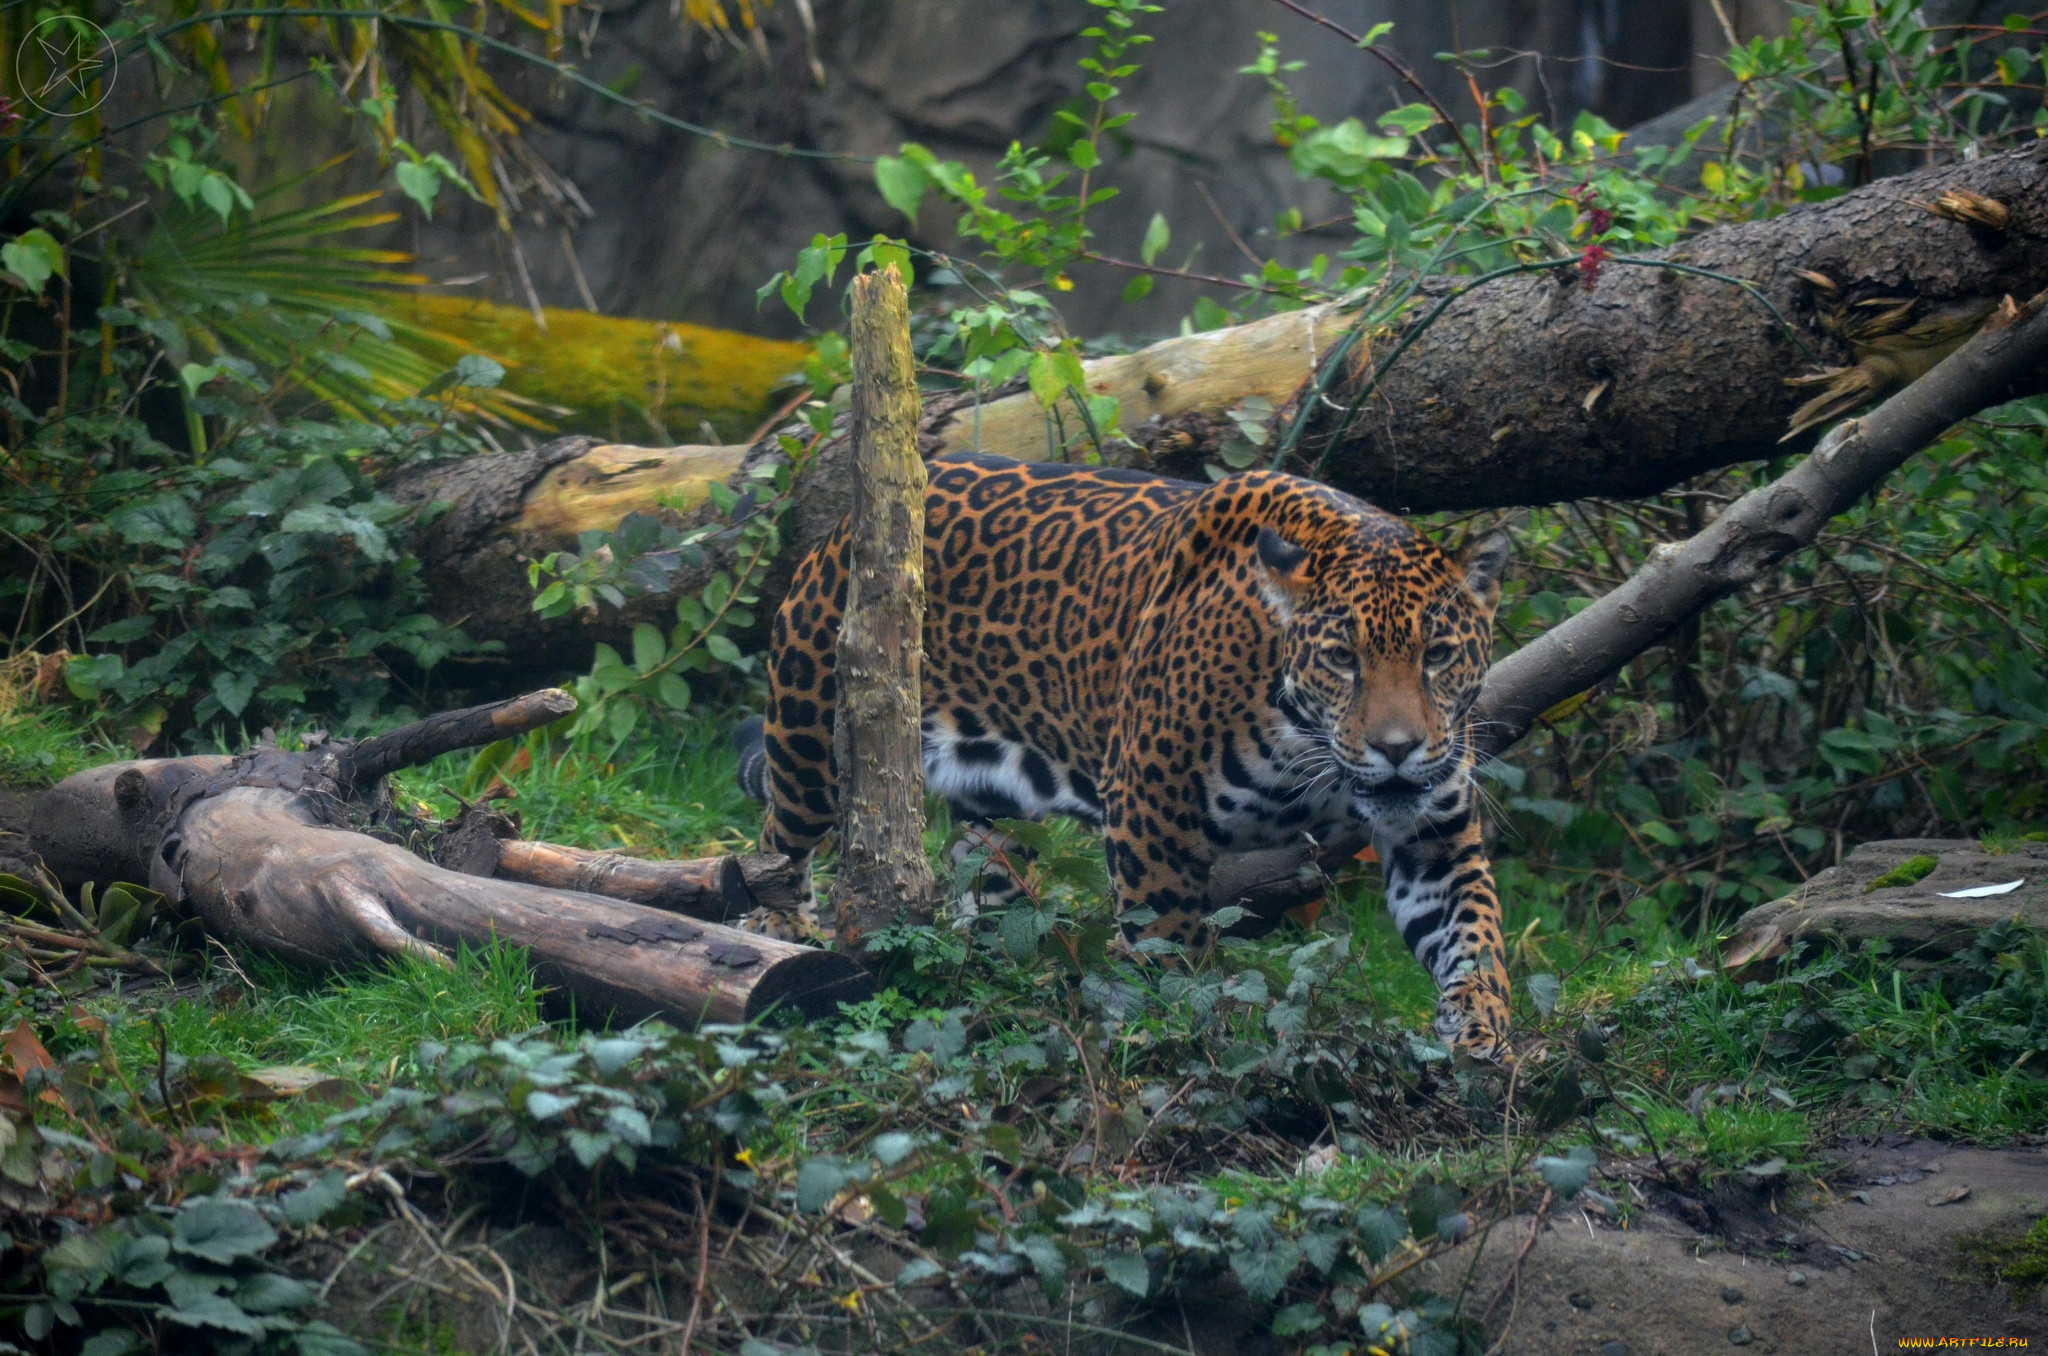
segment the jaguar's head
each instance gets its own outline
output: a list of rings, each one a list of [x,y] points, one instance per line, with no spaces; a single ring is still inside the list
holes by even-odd
[[[1354,803],[1371,820],[1401,819],[1417,812],[1432,792],[1468,772],[1467,723],[1489,663],[1493,620],[1510,546],[1504,533],[1486,536],[1455,557],[1399,521],[1375,514],[1375,519],[1342,533],[1314,533],[1314,540],[1300,545],[1268,526],[1255,542],[1262,592],[1283,630],[1281,688],[1291,719],[1330,754],[1330,770],[1348,780]]]

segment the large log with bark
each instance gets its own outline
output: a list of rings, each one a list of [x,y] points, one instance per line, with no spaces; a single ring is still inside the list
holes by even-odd
[[[2048,284],[2048,146],[1907,175],[1775,219],[1703,232],[1668,249],[1609,263],[1590,290],[1574,270],[1507,278],[1457,296],[1457,280],[1434,280],[1424,291],[1445,309],[1368,392],[1362,376],[1407,335],[1390,333],[1360,345],[1309,419],[1297,470],[1323,460],[1329,482],[1389,508],[1417,512],[1654,493],[1703,470],[1780,455],[1790,416],[1808,396],[1785,378],[1826,366],[1869,365],[1872,395],[1926,367],[2004,295],[2030,296]],[[582,666],[592,640],[622,641],[636,620],[663,621],[667,599],[642,599],[624,612],[543,622],[529,611],[525,561],[568,544],[582,527],[613,527],[626,512],[672,503],[701,520],[713,481],[748,488],[747,468],[783,454],[771,436],[750,447],[626,448],[583,439],[401,472],[387,488],[400,499],[451,505],[419,542],[437,612],[483,638],[502,640],[520,667]],[[1334,304],[1285,314],[1087,364],[1091,388],[1118,397],[1137,449],[1117,455],[1140,468],[1196,477],[1228,431],[1227,412],[1256,394],[1281,407],[1275,422],[1291,422],[1293,402],[1357,319]],[[926,399],[919,443],[926,456],[963,447],[1029,459],[1047,455],[1046,415],[1028,391],[981,401],[950,391]],[[789,547],[763,586],[761,616],[771,615],[791,568],[851,507],[850,435],[845,423],[807,462],[788,524]],[[1908,302],[1934,333],[1917,356],[1852,343],[1857,305],[1880,297]],[[1997,229],[1932,210],[1948,191],[1978,194],[2005,209]],[[714,541],[707,569],[680,571],[676,587],[693,592],[724,560]],[[1744,287],[1658,263],[1745,280]]]
[[[475,875],[448,870],[390,841],[356,830],[364,799],[375,824],[382,772],[456,748],[506,737],[557,719],[574,706],[564,693],[544,693],[442,716],[363,743],[316,741],[303,753],[261,748],[237,757],[207,756],[110,764],[76,774],[39,798],[31,819],[33,847],[63,884],[141,882],[195,911],[209,933],[303,965],[339,966],[379,956],[408,955],[446,965],[451,948],[505,942],[528,950],[540,982],[574,1000],[578,1016],[589,1023],[660,1016],[684,1023],[752,1021],[779,1007],[815,1019],[872,993],[867,976],[845,956],[586,891],[591,886],[709,908],[734,888],[723,867],[675,862],[668,873],[596,871],[575,891],[502,878],[519,872],[547,878],[550,853],[525,852]]]

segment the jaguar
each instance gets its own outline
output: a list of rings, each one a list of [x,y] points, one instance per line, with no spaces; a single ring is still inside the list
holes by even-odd
[[[1099,826],[1126,940],[1158,937],[1197,953],[1213,942],[1208,874],[1219,855],[1299,842],[1372,844],[1385,871],[1385,902],[1408,947],[1439,985],[1438,1035],[1482,1058],[1504,1059],[1509,998],[1499,903],[1477,813],[1472,711],[1490,656],[1493,618],[1509,553],[1503,534],[1486,535],[1455,556],[1397,517],[1318,482],[1274,472],[1242,472],[1206,486],[1119,469],[954,454],[930,461],[925,507],[922,739],[927,788],[947,799],[969,845],[996,841],[992,820],[1066,815]],[[845,602],[850,536],[845,522],[800,564],[771,628],[768,710],[739,731],[742,786],[768,803],[760,848],[808,863],[837,818],[835,643]]]

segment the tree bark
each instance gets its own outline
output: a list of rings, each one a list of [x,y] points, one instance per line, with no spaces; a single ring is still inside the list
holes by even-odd
[[[2030,148],[1896,178],[1775,219],[1708,231],[1637,261],[1666,261],[1746,279],[1792,324],[1797,340],[1745,290],[1705,277],[1611,261],[1589,291],[1574,270],[1502,279],[1454,299],[1388,372],[1343,435],[1327,406],[1314,412],[1296,469],[1311,467],[1327,452],[1327,481],[1391,509],[1420,512],[1651,494],[1705,470],[1782,455],[1788,417],[1803,398],[1784,378],[1857,357],[1823,322],[1834,312],[1870,297],[1914,298],[1924,309],[1970,311],[2048,287],[2048,149]],[[452,505],[418,540],[437,614],[506,645],[514,668],[582,666],[594,640],[623,644],[636,620],[666,624],[670,599],[640,599],[622,613],[541,621],[528,608],[527,559],[569,545],[582,527],[612,527],[630,510],[703,503],[714,480],[747,491],[747,469],[783,454],[772,436],[747,447],[627,448],[580,439],[402,472],[388,487],[401,500]],[[1088,363],[1090,388],[1120,398],[1124,428],[1139,445],[1115,457],[1139,468],[1198,479],[1232,426],[1225,414],[1254,394],[1285,407],[1355,321],[1339,306],[1317,306]],[[927,399],[917,438],[923,455],[968,448],[1031,460],[1047,455],[1047,418],[1032,394],[1019,391],[977,403],[969,393],[945,392]],[[844,518],[852,503],[850,437],[846,425],[807,462],[786,527],[786,550],[761,585],[760,617],[771,616],[795,562]],[[1926,206],[1956,187],[1998,200],[2011,214],[2005,229],[1992,232],[1937,215]],[[692,593],[730,560],[716,548],[706,569],[677,575],[678,590]],[[1330,394],[1340,407],[1358,395],[1357,364]],[[1400,337],[1384,335],[1354,353],[1382,359]],[[1462,284],[1446,278],[1425,289],[1436,300]],[[1801,273],[1830,279],[1832,299]],[[712,511],[685,507],[693,522]]]
[[[431,758],[461,733],[480,743],[558,718],[561,694],[544,694],[433,719],[375,741],[321,744],[299,754],[264,748],[233,758],[215,756],[109,764],[74,775],[38,799],[32,818],[33,847],[62,883],[143,881],[173,902],[192,906],[210,933],[304,965],[339,966],[374,957],[405,954],[446,965],[448,947],[504,942],[528,949],[541,982],[575,999],[579,1017],[590,1022],[664,1016],[680,1022],[748,1022],[781,1005],[810,1018],[832,1015],[840,1001],[862,1001],[872,986],[857,966],[842,956],[595,894],[449,871],[395,845],[348,828],[349,770],[393,765],[405,749]],[[727,865],[675,863],[676,873],[723,877]]]
[[[852,531],[845,609],[837,647],[837,714],[834,737],[841,821],[839,866],[833,893],[837,945],[844,951],[861,952],[867,939],[902,913],[918,923],[932,918],[934,879],[924,849],[922,739],[920,734],[925,470],[918,443],[920,405],[910,340],[907,292],[893,266],[853,281],[851,318],[853,482]]]

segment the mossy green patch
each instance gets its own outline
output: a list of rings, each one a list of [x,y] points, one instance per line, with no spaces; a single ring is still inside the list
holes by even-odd
[[[2024,1236],[2016,1240],[1975,1239],[1963,1243],[1961,1250],[1965,1263],[1989,1280],[2010,1286],[2014,1307],[2023,1305],[2048,1282],[2048,1215],[2036,1220]]]
[[[1880,889],[1902,887],[1916,884],[1934,871],[1938,866],[1938,859],[1930,855],[1917,855],[1907,859],[1869,883],[1863,893],[1868,894]]]
[[[675,322],[607,316],[585,311],[543,308],[544,329],[529,310],[463,297],[418,295],[393,306],[425,330],[453,338],[499,361],[506,369],[502,390],[568,412],[547,417],[556,428],[620,441],[678,444],[704,441],[700,425],[708,423],[721,441],[740,441],[772,410],[777,393],[799,380],[811,346]],[[444,356],[451,364],[462,352],[451,346]]]

